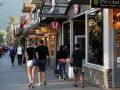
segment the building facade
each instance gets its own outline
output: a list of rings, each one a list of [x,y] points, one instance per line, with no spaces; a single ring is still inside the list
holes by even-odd
[[[84,2],[84,0],[79,1],[75,0],[51,0],[41,0],[42,4],[38,4],[37,0],[33,0],[36,6],[40,6],[38,14],[39,18],[38,17],[39,24],[37,28],[35,28],[35,29],[39,29],[40,32],[44,33],[44,36],[41,37],[44,38],[46,44],[48,45],[49,49],[53,56],[52,60],[51,61],[53,66],[54,66],[56,53],[57,48],[62,44],[63,45],[67,45],[70,51],[70,58],[74,48],[74,44],[78,43],[80,44],[82,52],[84,52],[84,62],[83,69],[85,77],[86,82],[92,83],[99,86],[104,88],[108,88],[119,87],[120,85],[120,66],[119,39],[120,33],[119,28],[120,30],[119,17],[120,13],[119,15],[120,10],[118,9],[113,8],[109,9],[99,8],[91,8],[90,4],[91,4],[89,0]],[[50,28],[50,23],[52,22],[55,21],[59,22],[61,27],[60,27],[57,32]],[[48,31],[45,32],[41,30],[45,30],[46,26]],[[52,54],[51,50],[53,46],[53,53]],[[37,39],[41,38],[40,34]],[[33,28],[29,28],[33,30],[35,30]],[[49,43],[46,43],[48,39]],[[49,33],[53,30],[51,34]],[[51,40],[50,38],[51,35]]]

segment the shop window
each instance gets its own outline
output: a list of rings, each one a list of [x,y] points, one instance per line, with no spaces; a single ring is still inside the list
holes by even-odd
[[[88,62],[91,63],[99,65],[103,65],[103,11],[101,10],[97,10],[97,11],[89,13],[88,16],[88,43],[87,41],[88,45]]]
[[[85,20],[77,20],[79,21],[74,21],[73,25],[74,24],[73,26],[74,30],[74,32],[73,30],[75,36],[76,35],[85,35]]]
[[[67,46],[68,52],[68,56],[70,53],[70,23],[66,23],[65,25],[64,23],[64,46]]]

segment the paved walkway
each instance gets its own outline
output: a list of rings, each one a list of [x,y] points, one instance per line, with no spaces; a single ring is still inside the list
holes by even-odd
[[[11,66],[10,59],[8,56],[7,52],[6,55],[2,56],[2,58],[0,58],[0,90],[104,90],[102,89],[101,89],[96,86],[89,84],[85,84],[85,88],[83,89],[80,88],[80,85],[76,88],[73,87],[72,84],[71,80],[65,80],[67,81],[57,79],[54,74],[53,71],[53,69],[51,68],[47,68],[47,85],[45,86],[37,86],[37,73],[36,76],[35,88],[31,89],[30,89],[26,86],[28,86],[28,81],[26,69],[26,65],[25,64],[20,66],[18,66],[17,61],[17,59],[15,59],[15,66],[13,67]]]

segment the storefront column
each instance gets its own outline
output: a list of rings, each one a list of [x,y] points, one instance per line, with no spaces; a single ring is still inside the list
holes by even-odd
[[[50,34],[48,32],[48,45],[49,53],[51,56],[50,50],[51,52],[50,45]]]
[[[103,25],[103,33],[104,47],[103,45],[104,49],[104,55],[103,53],[104,56],[104,60],[103,58],[104,62],[104,83],[106,88],[109,88],[113,86],[112,72],[113,64],[113,10],[107,9],[103,9],[103,22],[104,20]]]
[[[73,47],[73,20],[70,20],[70,57],[72,55]]]
[[[103,16],[104,20],[103,25],[104,29],[103,34],[104,34],[103,39],[104,37],[103,41],[104,39],[104,47],[103,45],[104,49],[104,68],[107,69],[112,69],[112,67],[113,61],[112,63],[113,55],[113,41],[112,43],[113,39],[113,31],[112,33],[113,29],[113,17],[112,19],[113,15],[113,10],[108,9],[104,9],[103,12],[104,15]]]
[[[56,46],[57,48],[56,44],[57,46],[56,39],[57,41],[56,36],[56,31],[54,31],[54,56],[56,59]]]

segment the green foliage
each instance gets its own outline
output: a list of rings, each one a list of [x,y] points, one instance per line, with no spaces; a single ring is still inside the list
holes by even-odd
[[[14,45],[16,48],[19,43],[19,39],[17,38],[16,38],[14,40]]]
[[[3,35],[0,31],[0,45],[3,41]]]
[[[11,25],[18,24],[20,22],[19,18],[15,16],[11,16],[9,19],[9,23],[10,25],[13,24]]]

